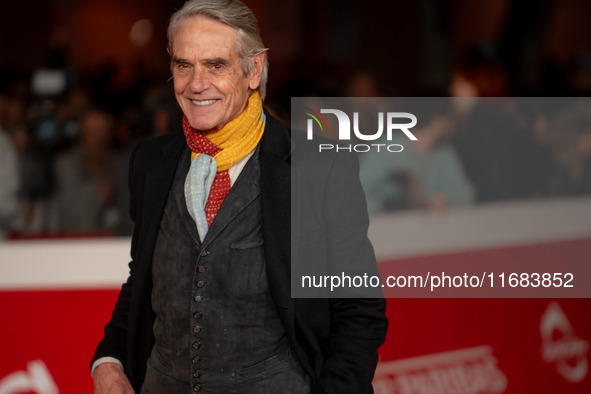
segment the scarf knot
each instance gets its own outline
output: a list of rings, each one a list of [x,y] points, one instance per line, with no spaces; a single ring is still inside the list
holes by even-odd
[[[262,136],[266,120],[262,107],[262,103],[258,91],[254,91],[251,95],[244,111],[237,117],[229,122],[221,129],[214,133],[206,135],[191,126],[186,116],[183,117],[183,128],[189,148],[192,152],[191,159],[191,166],[185,182],[185,198],[188,210],[195,222],[202,242],[231,187],[229,168],[241,160],[256,147]]]

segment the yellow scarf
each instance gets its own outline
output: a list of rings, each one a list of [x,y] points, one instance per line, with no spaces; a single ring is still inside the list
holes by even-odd
[[[206,138],[221,150],[214,157],[217,164],[217,173],[228,169],[245,157],[248,153],[254,149],[262,137],[265,125],[262,109],[262,101],[258,92],[255,90],[250,96],[245,110],[237,117],[229,122],[219,131],[206,135]],[[200,153],[191,152],[191,160],[198,156]]]

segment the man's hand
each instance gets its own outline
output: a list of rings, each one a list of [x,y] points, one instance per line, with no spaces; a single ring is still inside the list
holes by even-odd
[[[93,375],[94,377],[94,394],[135,394],[135,393],[127,377],[120,366],[114,363],[107,362],[99,365],[95,368]]]

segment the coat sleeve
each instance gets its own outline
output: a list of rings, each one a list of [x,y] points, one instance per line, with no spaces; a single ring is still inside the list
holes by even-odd
[[[100,358],[105,357],[112,357],[120,361],[123,365],[127,365],[127,332],[128,318],[133,280],[135,263],[134,258],[138,235],[138,230],[136,225],[132,238],[131,255],[132,259],[129,264],[130,273],[127,281],[123,284],[112,314],[111,319],[104,329],[104,336],[98,345],[91,363],[91,369],[94,362]],[[134,223],[136,222],[137,210],[137,196],[135,191],[133,165],[140,144],[134,148],[131,156],[129,166],[128,181],[130,193],[130,216]]]
[[[328,350],[321,374],[315,387],[314,394],[343,393],[353,393],[362,394],[373,393],[372,382],[378,359],[378,348],[385,342],[388,321],[385,315],[386,301],[382,296],[381,285],[373,293],[363,292],[364,297],[370,294],[377,294],[377,298],[330,298],[331,326],[329,337]],[[373,248],[367,236],[369,221],[365,196],[359,180],[359,165],[355,153],[341,152],[336,155],[328,179],[323,207],[330,270],[337,273],[345,272],[349,276],[358,275],[379,276]]]

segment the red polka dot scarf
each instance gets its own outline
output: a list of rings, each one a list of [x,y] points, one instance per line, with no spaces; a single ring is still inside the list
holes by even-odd
[[[246,109],[237,117],[228,123],[220,130],[209,135],[205,135],[191,126],[185,115],[183,119],[183,127],[188,146],[192,152],[191,159],[191,166],[185,182],[185,197],[188,210],[195,221],[201,240],[203,240],[231,187],[229,168],[241,160],[256,147],[262,136],[265,124],[265,117],[262,107],[262,103],[258,91],[254,91],[250,96]]]

